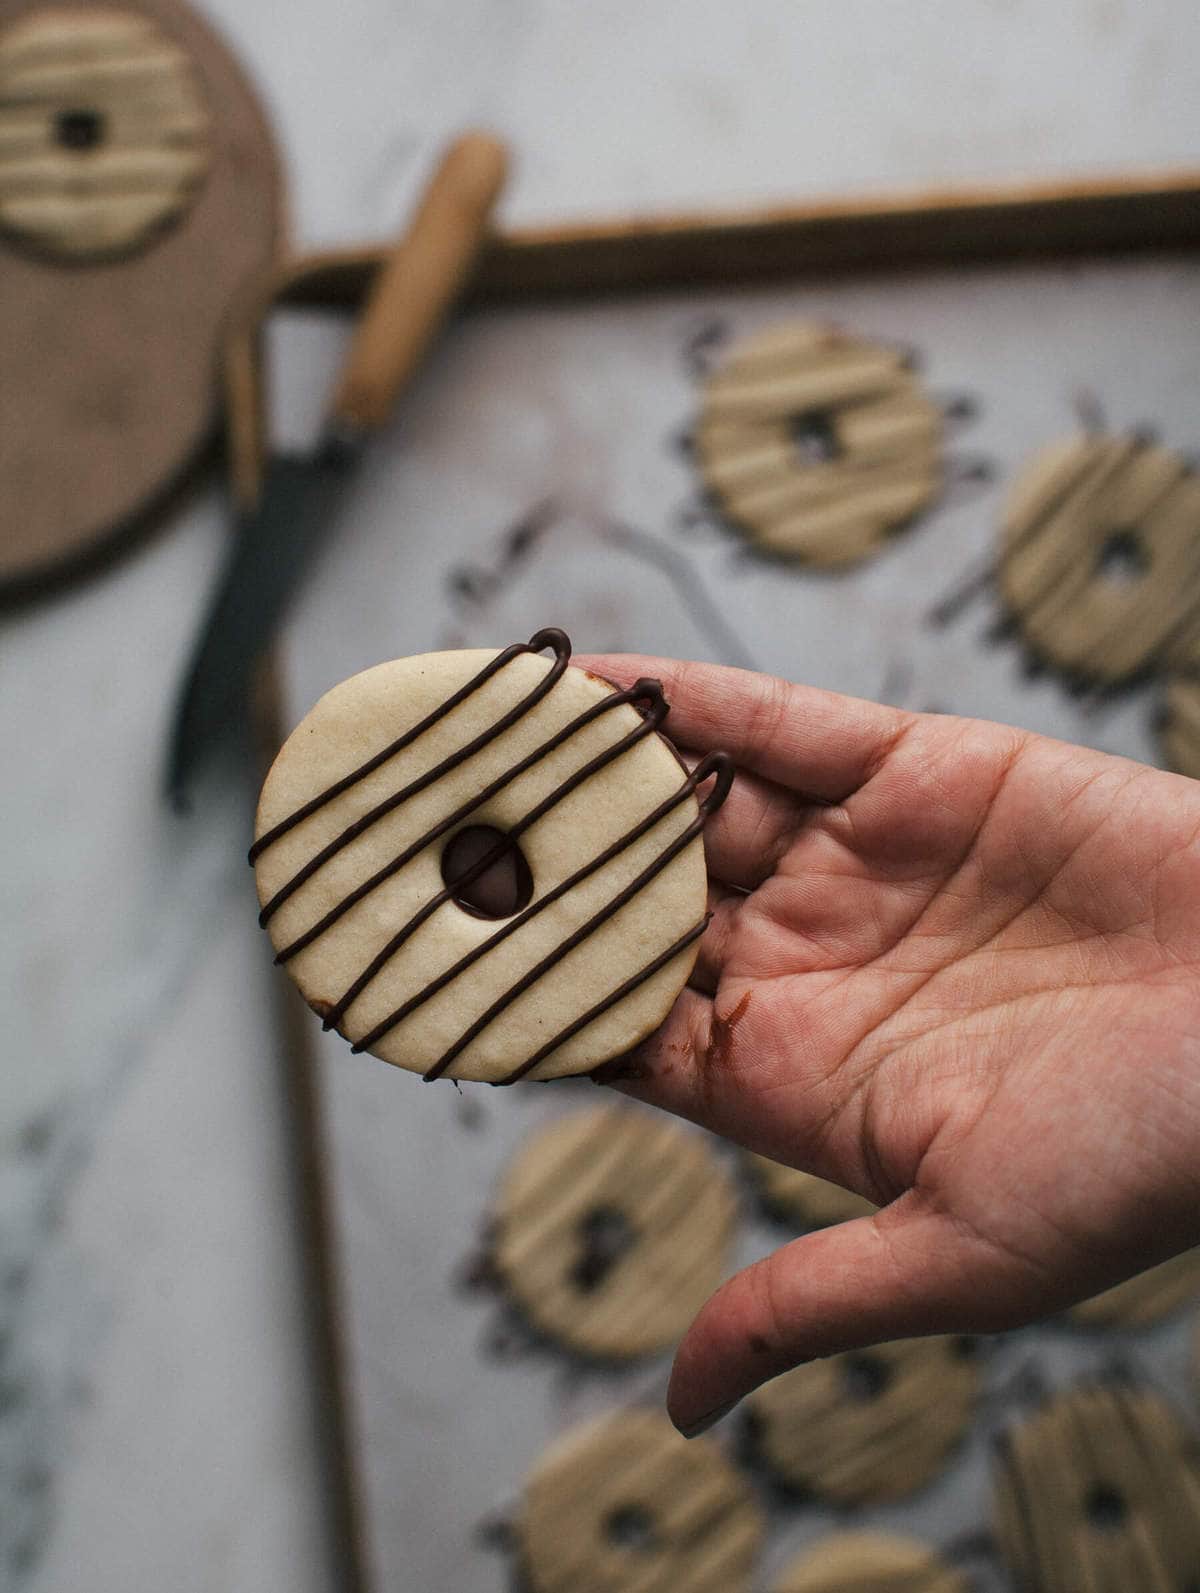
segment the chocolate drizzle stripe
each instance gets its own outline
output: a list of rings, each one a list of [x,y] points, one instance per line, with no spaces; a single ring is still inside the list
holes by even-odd
[[[707,816],[725,800],[733,777],[733,764],[724,752],[707,755],[675,795],[684,794],[709,777],[715,777],[714,789],[700,803],[697,818],[627,885],[600,910],[588,919],[486,1009],[423,1076],[427,1082],[440,1077],[464,1049],[512,1003],[577,946],[581,944],[631,900],[700,834]],[[386,1019],[351,1049],[359,1052],[374,1042],[395,1025]],[[631,842],[627,837],[615,844],[618,851]]]
[[[474,677],[430,714],[360,766],[315,796],[256,840],[249,850],[248,860],[252,866],[266,849],[301,822],[408,746],[474,692],[515,657],[523,653],[540,651],[550,645],[557,655],[570,656],[570,642],[561,630],[551,627],[540,630],[526,643],[509,644]]]
[[[520,652],[536,651],[533,645],[541,636],[549,639],[541,644],[554,647],[555,659],[538,685],[487,729],[423,775],[357,819],[315,855],[268,901],[259,914],[259,924],[264,927],[277,910],[332,857],[387,815],[481,750],[529,711],[551,691],[567,667],[571,645],[562,631],[549,630],[537,633],[530,644],[518,644],[516,650],[508,649],[411,731],[362,768],[367,772],[411,742],[481,685],[499,666],[499,661],[508,662]],[[363,777],[357,772],[336,783],[314,800],[318,807]],[[265,843],[296,821],[295,815],[262,839]]]
[[[509,852],[514,842],[539,819],[593,775],[610,764],[657,728],[667,711],[658,682],[639,682],[639,687],[649,688],[642,695],[653,696],[652,706],[641,725],[588,761],[508,830],[505,836],[456,879],[453,888],[444,888],[428,900],[378,952],[324,1018],[323,1027],[327,1030],[339,1024],[350,1006],[400,948],[432,914]],[[515,917],[463,960],[463,967],[502,940],[559,897],[577,880],[601,865],[595,859],[586,869],[559,885]],[[393,1013],[386,1022],[389,1029],[420,1002],[415,998]],[[688,788],[684,786],[669,800],[672,806],[683,800]],[[431,988],[419,996],[422,1001],[435,992]],[[628,836],[620,844],[629,845]]]
[[[707,914],[643,968],[629,978],[551,1039],[515,1070],[497,1082],[497,1086],[506,1086],[517,1082],[531,1072],[549,1055],[651,978],[704,933],[712,914]]]
[[[421,851],[467,817],[489,799],[592,722],[618,705],[646,701],[653,711],[658,704],[654,725],[660,722],[666,711],[659,682],[641,679],[630,689],[608,696],[577,717],[513,767],[410,844],[400,854],[359,885],[300,936],[276,954],[275,964],[284,964],[312,944],[358,902],[402,869]],[[554,802],[545,802],[510,830],[504,842],[495,846],[457,880],[455,889],[460,891],[510,850],[512,841]],[[558,801],[574,786],[563,786],[553,796]],[[337,1021],[335,1017],[324,1025],[329,1029]]]

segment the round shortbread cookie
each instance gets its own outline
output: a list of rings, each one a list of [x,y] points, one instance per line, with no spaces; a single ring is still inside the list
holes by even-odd
[[[264,922],[279,955],[311,1007],[360,1049],[421,1074],[506,1083],[586,1071],[633,1046],[662,1023],[690,972],[707,916],[702,821],[727,793],[732,767],[722,754],[711,755],[688,775],[657,729],[667,712],[658,682],[644,681],[624,692],[569,663],[570,643],[560,631],[548,630],[508,649],[429,654],[382,664],[341,683],[320,700],[287,740],[263,784],[252,855]],[[495,918],[459,902],[481,872],[523,858],[527,888]],[[444,854],[466,830],[485,846],[466,873],[457,865],[448,885]]]
[[[508,1291],[536,1326],[572,1348],[593,1356],[626,1358],[655,1351],[675,1341],[726,1274],[737,1205],[733,1184],[702,1138],[660,1115],[621,1107],[603,1107],[560,1118],[530,1138],[503,1177],[494,1212],[493,1261]]]
[[[633,1408],[610,1414],[569,1433],[552,1445],[528,1477],[516,1524],[521,1563],[533,1593],[696,1593],[735,1593],[748,1587],[764,1530],[763,1515],[747,1484],[709,1440],[684,1441],[659,1411]]]
[[[795,1560],[773,1585],[773,1593],[970,1593],[966,1575],[943,1561],[933,1549],[910,1538],[889,1534],[857,1531],[834,1534],[816,1543]]]
[[[759,1453],[775,1475],[789,1487],[842,1504],[889,1501],[911,1493],[935,1476],[968,1429],[981,1380],[973,1341],[955,1336],[898,1341],[814,1361],[790,1371],[759,1388],[749,1399]]]
[[[746,1160],[764,1204],[771,1213],[801,1227],[821,1227],[834,1225],[872,1212],[877,1209],[870,1201],[829,1181],[753,1153],[746,1153]]]
[[[770,328],[738,343],[705,384],[701,412],[694,434],[695,454],[706,487],[729,520],[765,551],[823,566],[850,564],[876,551],[893,532],[925,508],[941,489],[943,414],[906,367],[904,353],[817,324],[797,323]]]
[[[1141,1327],[1157,1322],[1200,1297],[1200,1250],[1192,1250],[1139,1274],[1125,1282],[1071,1308],[1069,1315],[1076,1322],[1091,1327]]]
[[[209,170],[210,115],[189,56],[153,19],[133,9],[55,6],[34,10],[0,33],[0,229],[61,260],[109,258],[129,252],[181,215]]]
[[[1087,435],[1066,438],[1037,455],[1016,481],[1002,521],[999,584],[1005,604],[1034,652],[1075,678],[1113,685],[1154,666],[1184,659],[1200,631],[1200,481],[1181,455],[1137,437]]]
[[[1121,1588],[1146,1593],[1192,1593],[1200,1564],[1200,1460],[1194,1439],[1159,1395],[1119,1384],[1093,1384],[1054,1396],[1033,1416],[1011,1428],[998,1448],[994,1474],[994,1525],[1000,1549],[1022,1588],[1035,1593],[1077,1593],[1084,1588]]]
[[[1194,673],[1172,679],[1167,683],[1161,729],[1162,748],[1167,762],[1175,772],[1200,779],[1200,665],[1193,663]]]

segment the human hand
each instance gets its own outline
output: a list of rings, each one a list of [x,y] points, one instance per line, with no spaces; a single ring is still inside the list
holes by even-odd
[[[703,1308],[676,1353],[667,1406],[682,1431],[701,1431],[759,1383],[806,1359],[918,1333],[995,1331],[1035,1320],[1200,1241],[1200,783],[986,721],[903,712],[737,670],[629,655],[574,660],[623,686],[644,675],[660,678],[672,707],[667,730],[686,757],[723,746],[740,767],[730,797],[705,828],[713,911],[692,979],[663,1027],[634,1053],[601,1071],[603,1081],[771,1157],[830,1178],[881,1205],[879,1213],[799,1238],[732,1278]]]

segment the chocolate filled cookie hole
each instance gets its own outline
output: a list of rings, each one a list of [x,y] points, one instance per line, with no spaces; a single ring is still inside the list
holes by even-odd
[[[1149,569],[1150,561],[1147,549],[1138,531],[1133,528],[1121,528],[1111,533],[1100,548],[1096,563],[1097,574],[1105,580],[1117,586],[1129,585],[1145,577]]]
[[[845,1393],[850,1399],[860,1402],[870,1402],[882,1396],[891,1384],[893,1376],[892,1368],[881,1358],[867,1354],[848,1355],[842,1365],[842,1380]]]
[[[105,133],[104,118],[101,112],[91,108],[78,108],[60,112],[54,119],[54,135],[57,142],[62,148],[77,152],[84,152],[94,149],[103,141]]]
[[[812,465],[830,461],[839,456],[840,448],[831,412],[818,411],[789,417],[788,427],[793,449],[803,465]]]
[[[499,919],[509,917],[523,909],[531,899],[533,888],[532,875],[525,857],[516,842],[509,842],[503,832],[490,826],[477,825],[461,829],[448,841],[442,853],[441,870],[443,881],[453,900],[460,908],[476,917]],[[482,861],[494,852],[499,852],[492,862],[481,868]]]
[[[1101,1482],[1094,1485],[1088,1492],[1084,1501],[1084,1512],[1090,1525],[1102,1532],[1111,1532],[1120,1529],[1125,1523],[1128,1512],[1126,1501],[1120,1491],[1106,1483]]]
[[[585,1213],[577,1226],[580,1254],[571,1271],[571,1282],[582,1292],[590,1292],[599,1287],[636,1240],[636,1231],[623,1212],[611,1206],[597,1206]]]
[[[604,1521],[604,1533],[609,1543],[618,1547],[631,1549],[638,1552],[650,1552],[659,1547],[660,1542],[652,1516],[646,1509],[637,1505],[623,1505],[611,1511]]]

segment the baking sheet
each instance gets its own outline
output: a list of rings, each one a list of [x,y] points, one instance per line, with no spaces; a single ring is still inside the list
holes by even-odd
[[[1190,453],[1200,436],[1200,277],[1194,260],[1165,258],[1139,263],[966,270],[820,283],[766,292],[705,292],[574,307],[474,313],[451,331],[358,482],[337,538],[290,629],[283,663],[292,720],[337,679],[390,655],[458,644],[501,644],[549,623],[565,627],[579,650],[623,648],[736,662],[895,703],[989,717],[1153,761],[1155,685],[1107,702],[1073,698],[1052,676],[1029,678],[1019,645],[989,639],[999,611],[987,593],[948,626],[930,623],[930,611],[991,553],[1007,481],[1032,451],[1077,426],[1080,403],[1101,409],[1111,429],[1153,425],[1165,443]],[[539,1121],[598,1098],[587,1082],[509,1091],[429,1087],[324,1037],[320,1073],[348,1340],[349,1373],[372,1560],[379,1587],[485,1593],[505,1586],[505,1566],[474,1529],[516,1497],[522,1475],[552,1435],[579,1417],[631,1397],[662,1398],[669,1356],[620,1374],[584,1370],[551,1351],[505,1360],[487,1352],[496,1308],[459,1284],[499,1169]],[[931,390],[975,409],[951,434],[952,483],[943,501],[875,560],[846,575],[819,575],[760,561],[697,515],[697,478],[681,442],[696,408],[696,363],[708,341],[794,317],[817,317],[914,349]],[[1192,1412],[1185,1316],[1149,1333],[1107,1339],[1048,1327],[1007,1340],[988,1360],[989,1396],[971,1439],[940,1483],[908,1504],[862,1516],[946,1543],[985,1523],[987,1432],[1022,1400],[1028,1363],[1050,1387],[1126,1354]],[[340,326],[287,323],[274,353],[293,362],[283,392],[323,391],[345,333]],[[831,1511],[776,1508],[761,1586],[796,1547],[835,1523]],[[747,1201],[738,1260],[760,1254],[782,1236],[753,1217]],[[304,430],[305,415],[283,416],[285,432]],[[1005,1585],[984,1565],[981,1587]]]

